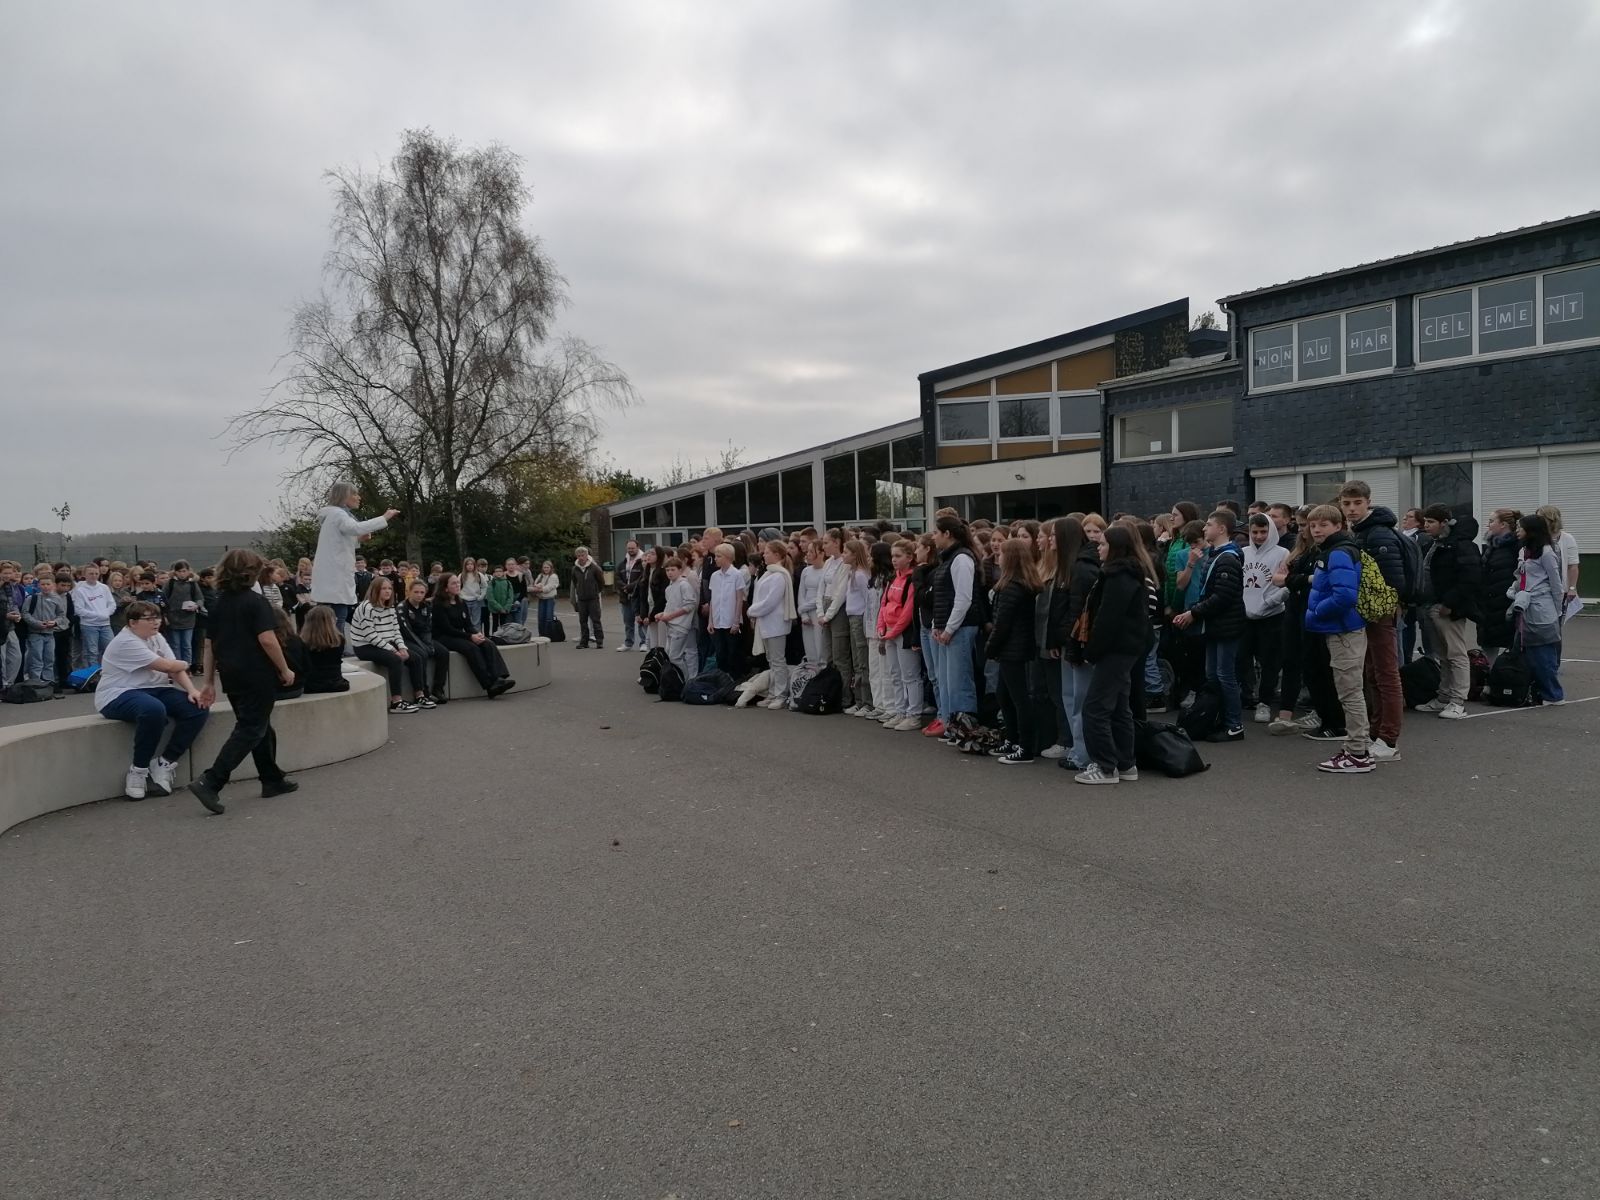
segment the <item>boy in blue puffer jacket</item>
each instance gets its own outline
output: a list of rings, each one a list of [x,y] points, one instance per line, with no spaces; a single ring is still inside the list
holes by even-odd
[[[1366,646],[1365,623],[1356,608],[1363,563],[1359,546],[1346,530],[1343,512],[1334,505],[1319,505],[1309,513],[1309,527],[1317,548],[1315,569],[1308,596],[1304,627],[1307,632],[1322,634],[1326,639],[1336,691],[1345,715],[1346,735],[1341,751],[1318,765],[1320,770],[1332,773],[1369,773],[1377,765],[1371,756],[1363,674]]]

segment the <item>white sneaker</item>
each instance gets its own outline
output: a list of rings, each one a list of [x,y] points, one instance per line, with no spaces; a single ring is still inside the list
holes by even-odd
[[[1075,781],[1080,784],[1092,785],[1115,784],[1120,782],[1119,775],[1115,773],[1109,774],[1104,773],[1097,763],[1091,762],[1086,768],[1075,776]]]
[[[636,647],[639,653],[648,653],[648,648],[645,643],[641,642]]]
[[[1321,719],[1317,713],[1313,712],[1301,716],[1294,721],[1295,727],[1301,731],[1316,730],[1322,727]]]
[[[171,763],[161,758],[157,758],[152,761],[148,774],[148,782],[150,790],[161,796],[170,796],[172,792],[176,764]]]
[[[616,648],[616,652],[621,653],[631,651],[633,647],[625,645],[620,645]]]
[[[1452,703],[1440,710],[1437,715],[1441,718],[1454,720],[1457,719],[1463,719],[1468,715],[1465,710],[1464,706],[1458,703]]]
[[[915,716],[907,716],[891,727],[895,731],[905,731],[920,730],[922,727],[920,719]]]
[[[1255,723],[1260,723],[1265,724],[1270,722],[1273,716],[1272,712],[1268,705],[1262,703],[1255,706],[1253,719]]]
[[[783,697],[779,696],[775,696],[764,702],[764,707],[770,710],[777,710],[787,707],[787,700]]]
[[[1370,744],[1369,751],[1369,757],[1380,763],[1398,761],[1401,756],[1397,748],[1391,746],[1381,739],[1373,739]]]
[[[892,727],[897,725],[904,720],[904,714],[896,713],[887,713],[879,723],[885,727]]]
[[[1449,706],[1443,701],[1437,698],[1416,706],[1415,711],[1423,713],[1439,713]]]
[[[124,795],[131,800],[143,800],[147,793],[146,788],[149,771],[131,767],[126,774]]]
[[[1064,757],[1066,753],[1066,748],[1060,744],[1055,744],[1040,752],[1040,758],[1055,760]]]

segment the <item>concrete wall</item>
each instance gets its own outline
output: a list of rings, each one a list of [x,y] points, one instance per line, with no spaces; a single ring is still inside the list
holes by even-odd
[[[540,637],[520,645],[501,646],[500,651],[516,684],[512,692],[522,692],[546,686],[551,682],[551,658],[548,639]],[[449,699],[483,698],[486,694],[478,685],[465,659],[460,654],[452,653],[448,681]],[[375,664],[353,659],[348,664],[364,671],[382,677],[383,673]]]

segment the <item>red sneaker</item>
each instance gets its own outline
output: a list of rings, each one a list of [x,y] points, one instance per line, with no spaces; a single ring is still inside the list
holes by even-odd
[[[933,722],[922,730],[923,736],[932,737],[938,737],[943,735],[945,731],[945,726],[941,719],[936,718]]]

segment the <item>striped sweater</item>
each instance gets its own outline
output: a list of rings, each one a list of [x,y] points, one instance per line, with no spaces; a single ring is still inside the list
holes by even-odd
[[[404,646],[396,609],[392,607],[376,607],[369,602],[364,601],[355,608],[348,625],[352,647],[369,645],[397,651]]]

